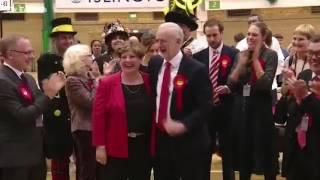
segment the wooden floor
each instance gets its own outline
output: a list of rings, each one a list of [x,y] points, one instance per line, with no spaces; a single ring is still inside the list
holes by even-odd
[[[211,175],[211,180],[222,180],[221,162],[221,160],[218,156],[214,155],[213,158],[212,168],[211,172],[212,176]],[[75,168],[74,164],[71,164],[70,166],[70,170],[71,180],[75,180]],[[264,180],[264,177],[262,176],[253,175],[251,179],[252,180]],[[49,170],[47,180],[51,180],[51,174]],[[285,180],[285,178],[279,177],[277,177],[277,180]],[[238,173],[236,173],[237,178],[236,179],[238,180]],[[48,164],[50,164],[49,161]],[[153,180],[153,179],[154,178],[150,179]]]

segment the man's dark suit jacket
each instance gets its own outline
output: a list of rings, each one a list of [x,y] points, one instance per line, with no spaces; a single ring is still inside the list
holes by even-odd
[[[0,147],[0,168],[5,167],[25,167],[32,166],[40,162],[40,161],[43,156],[43,138],[41,132],[41,128],[36,127],[36,119],[40,117],[43,112],[49,107],[50,99],[41,92],[37,86],[35,80],[29,75],[25,73],[30,90],[31,89],[33,97],[33,103],[28,105],[24,101],[18,88],[22,81],[13,70],[4,65],[0,69]]]
[[[170,112],[172,119],[179,121],[184,124],[187,129],[186,133],[176,138],[171,138],[176,150],[180,149],[182,153],[192,153],[195,155],[208,150],[210,141],[206,120],[210,111],[211,103],[211,89],[209,79],[205,69],[204,65],[189,57],[183,55],[183,57],[178,70],[177,76],[183,77],[186,83],[185,87],[182,93],[183,105],[180,112],[177,108],[177,92],[175,88],[172,93]],[[148,67],[152,84],[153,91],[156,96],[160,96],[157,92],[158,75],[164,60],[161,56],[156,56],[151,59]],[[161,146],[159,141],[157,146]]]
[[[210,127],[210,130],[211,131],[215,131],[211,129],[212,128],[218,128],[217,126],[224,129],[223,127],[228,126],[232,109],[231,111],[232,103],[232,96],[230,95],[223,95],[225,96],[220,96],[220,101],[219,106],[216,107],[213,111],[214,114],[211,115],[215,117],[210,118],[210,126],[216,126],[216,127]],[[218,82],[218,86],[221,85],[226,85],[227,80],[230,73],[237,54],[238,50],[235,49],[225,45],[223,45],[220,56],[219,60],[220,64],[219,67]],[[205,65],[207,74],[208,76],[209,70],[209,60],[211,60],[211,58],[209,58],[209,47],[195,54],[194,55],[193,57]],[[212,118],[216,119],[215,122],[219,124],[213,124],[212,119]],[[215,132],[211,132],[211,133],[215,134]]]
[[[287,124],[287,134],[289,143],[288,152],[288,160],[287,165],[289,172],[294,172],[290,169],[296,169],[296,166],[300,166],[296,162],[303,163],[310,172],[309,176],[318,179],[320,176],[320,123],[320,99],[313,93],[304,99],[300,105],[295,104],[289,107],[291,112]],[[306,134],[306,146],[302,151],[299,146],[298,147],[296,128],[301,123],[302,117],[305,113],[309,114],[313,120],[312,119],[311,127],[308,127],[308,130]],[[303,71],[299,74],[298,79],[302,79],[308,83],[312,78],[312,71],[309,69]],[[299,159],[297,154],[300,154],[299,157],[303,156],[303,162],[301,162],[301,158]]]

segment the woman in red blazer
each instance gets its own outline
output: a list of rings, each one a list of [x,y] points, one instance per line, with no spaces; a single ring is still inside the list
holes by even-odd
[[[154,104],[152,99],[150,81],[148,75],[139,72],[140,63],[144,55],[143,48],[139,43],[127,42],[119,49],[121,71],[112,75],[107,76],[100,81],[96,94],[93,109],[93,142],[96,147],[96,159],[100,164],[105,165],[103,178],[110,180],[128,179],[146,180],[150,180],[151,158],[154,153],[154,136],[155,124],[153,116]]]

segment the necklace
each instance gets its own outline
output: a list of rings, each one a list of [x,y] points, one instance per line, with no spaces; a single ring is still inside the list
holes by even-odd
[[[128,85],[124,85],[125,88],[129,93],[134,94],[138,93],[140,91],[141,87],[142,86],[138,86],[133,89],[130,89]]]

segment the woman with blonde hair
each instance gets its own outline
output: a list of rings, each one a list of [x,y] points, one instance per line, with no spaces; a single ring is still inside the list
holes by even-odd
[[[282,165],[282,175],[286,177],[288,164],[287,159],[291,152],[291,149],[289,143],[292,142],[292,138],[295,131],[295,126],[291,116],[295,113],[293,108],[295,101],[292,95],[288,90],[288,78],[293,76],[297,78],[300,73],[305,70],[310,69],[310,65],[308,61],[308,47],[310,43],[311,38],[315,35],[315,28],[310,24],[301,24],[297,26],[293,33],[292,43],[292,47],[293,55],[288,56],[285,62],[285,67],[283,71],[283,83],[281,88],[281,92],[282,96],[279,101],[276,107],[275,115],[275,119],[276,123],[282,124],[286,124],[285,139],[286,144],[284,145],[284,149]]]
[[[294,51],[294,55],[290,56],[286,59],[285,68],[287,68],[291,69],[296,76],[302,71],[310,68],[310,66],[307,60],[307,48],[309,44],[311,39],[315,33],[315,27],[310,24],[300,24],[300,25],[296,27],[293,33],[292,42],[292,47]]]
[[[77,179],[80,180],[95,180],[95,149],[92,145],[92,138],[91,134],[92,126],[92,118],[91,118],[93,98],[95,94],[95,80],[99,74],[97,64],[93,63],[92,58],[91,50],[89,46],[81,44],[77,44],[68,48],[64,54],[63,65],[67,78],[65,88],[69,106],[71,117],[71,127],[72,135],[74,140],[75,148]]]

